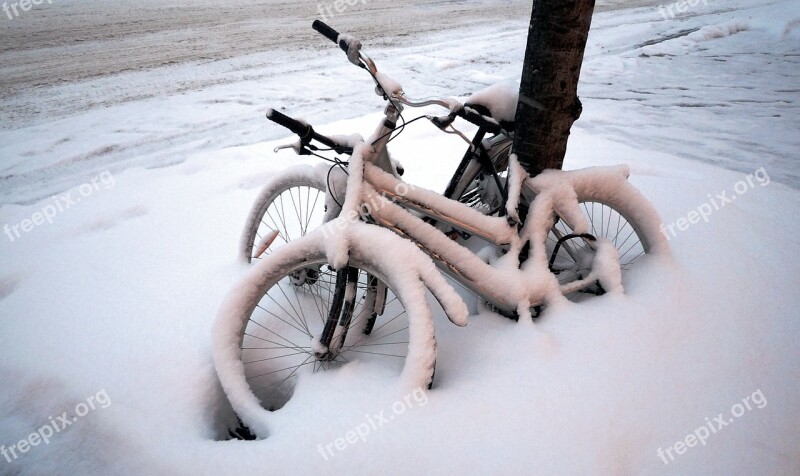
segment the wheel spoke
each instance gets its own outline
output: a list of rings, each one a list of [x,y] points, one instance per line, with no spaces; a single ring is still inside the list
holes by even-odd
[[[321,218],[322,209],[325,201],[319,199],[325,195],[323,190],[313,186],[303,185],[293,185],[278,193],[265,205],[253,234],[248,248],[251,259],[261,259],[252,255],[257,243],[266,235],[266,230],[274,230],[278,232],[279,243],[287,243],[297,236],[294,235],[304,236],[310,230],[313,220]]]
[[[613,207],[604,203],[588,200],[580,203],[584,216],[590,224],[590,229],[593,236],[606,239],[613,243],[616,249],[620,264],[620,268],[624,271],[628,269],[632,263],[647,252],[635,228],[620,212]],[[593,252],[591,248],[582,243],[578,243],[574,240],[567,240],[561,247],[554,263],[554,271],[557,275],[560,284],[566,284],[585,277],[588,270],[577,265],[579,253]],[[556,222],[547,237],[547,246],[549,250],[554,249],[557,239],[575,232],[561,219],[557,217]]]
[[[347,341],[337,350],[332,347],[333,355],[316,357],[312,341],[321,334],[332,305],[336,275],[328,271],[324,261],[306,261],[289,268],[273,282],[257,305],[247,324],[240,347],[246,380],[267,409],[280,409],[294,392],[299,370],[308,366],[310,372],[324,371],[346,365],[356,356],[361,360],[381,362],[394,368],[397,362],[405,358],[410,341],[409,329],[406,312],[397,296],[390,289],[384,304],[384,314],[370,334],[359,332],[373,311],[367,305],[366,294],[369,288],[370,271],[358,268],[357,278],[352,282],[355,287],[351,320],[347,329]],[[291,199],[286,198],[286,211],[292,210]],[[344,329],[339,329],[333,339],[340,339]],[[316,319],[309,313],[317,313],[321,318]],[[301,292],[307,296],[305,300],[300,297]],[[312,274],[314,269],[319,270],[318,274]],[[307,194],[302,192],[302,202]],[[304,204],[303,213],[307,210]]]

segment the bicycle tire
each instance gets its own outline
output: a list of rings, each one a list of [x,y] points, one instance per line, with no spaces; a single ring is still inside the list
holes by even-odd
[[[596,238],[606,238],[616,247],[623,276],[642,256],[667,253],[668,247],[657,220],[652,219],[658,216],[652,205],[628,180],[618,180],[613,187],[597,186],[590,179],[573,183],[580,209],[590,226],[589,233]],[[582,263],[578,263],[573,256],[582,254],[587,248],[584,241],[577,239],[572,241],[572,246],[577,247],[570,253],[563,247],[555,257],[551,256],[554,272],[560,275],[567,269],[581,275],[586,275],[591,270]],[[554,230],[559,230],[561,236],[573,234],[574,230],[562,220],[557,220],[547,238],[546,249],[550,252],[554,249],[558,238]],[[593,288],[588,291],[595,294],[602,294],[602,288]],[[564,285],[565,277],[559,276],[559,282]]]
[[[244,280],[232,289],[215,323],[213,353],[216,370],[223,388],[238,417],[254,434],[262,438],[270,434],[270,411],[278,411],[293,395],[294,387],[282,393],[279,382],[276,395],[258,388],[260,375],[273,375],[277,378],[288,372],[303,372],[285,368],[280,361],[301,360],[296,366],[319,370],[329,369],[336,361],[314,362],[314,348],[309,339],[302,343],[288,335],[276,337],[285,332],[315,335],[317,322],[295,320],[289,308],[293,306],[319,310],[327,308],[321,304],[328,291],[300,296],[301,289],[307,282],[301,283],[296,295],[288,297],[286,283],[292,279],[292,273],[326,266],[328,262],[323,230],[317,230],[303,238],[280,247],[253,267]],[[427,387],[432,380],[435,363],[435,346],[431,312],[425,299],[425,290],[392,273],[387,274],[376,251],[371,251],[365,238],[355,237],[350,244],[350,266],[362,271],[386,284],[395,301],[388,297],[384,313],[367,333],[362,327],[366,320],[354,319],[343,348],[347,348],[364,360],[394,368],[404,384],[410,387]],[[253,342],[269,342],[264,350],[253,348]],[[375,355],[369,350],[379,346],[385,356]],[[390,305],[402,305],[405,313],[397,313],[397,309],[390,309]],[[369,349],[361,353],[354,351],[352,346]],[[279,304],[273,309],[267,308],[264,303]],[[321,273],[316,279],[324,284],[325,279]],[[288,354],[282,354],[279,347],[290,350]],[[405,349],[405,356],[396,351],[401,347]],[[283,314],[269,313],[279,308]],[[407,332],[407,342],[402,339]]]

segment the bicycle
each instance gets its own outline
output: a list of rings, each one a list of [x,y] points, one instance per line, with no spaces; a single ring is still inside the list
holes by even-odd
[[[576,293],[622,292],[622,252],[633,235],[641,254],[664,255],[670,253],[656,211],[628,181],[627,166],[589,168],[571,171],[548,171],[530,178],[510,154],[504,180],[494,173],[492,180],[505,191],[501,210],[486,213],[469,205],[403,182],[395,174],[385,147],[401,126],[403,108],[436,105],[449,109],[447,116],[426,117],[442,128],[449,128],[458,116],[488,131],[506,134],[495,120],[452,100],[412,101],[392,79],[381,73],[356,40],[316,20],[312,27],[342,48],[352,62],[368,71],[388,103],[382,120],[369,140],[354,142],[343,197],[337,198],[342,210],[327,223],[298,240],[283,245],[257,264],[229,293],[214,326],[214,362],[220,381],[237,415],[257,437],[265,437],[272,432],[273,412],[283,407],[293,395],[304,368],[316,371],[347,364],[352,357],[395,370],[402,385],[412,388],[430,386],[435,368],[435,343],[432,312],[425,298],[428,292],[438,301],[449,320],[457,326],[467,325],[468,306],[443,275],[482,298],[500,313],[527,320],[535,310]],[[309,127],[272,109],[267,116],[304,137],[325,144],[327,139]],[[485,241],[502,255],[489,261],[452,238],[453,232]],[[600,203],[617,213],[613,217],[585,215],[580,203]],[[621,244],[619,231],[627,226],[631,231]]]

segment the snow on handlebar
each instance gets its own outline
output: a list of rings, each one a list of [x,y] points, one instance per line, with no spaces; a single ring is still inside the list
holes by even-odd
[[[362,45],[360,41],[354,37],[346,34],[340,34],[338,37],[338,44],[345,52],[350,62],[357,66],[362,67],[360,51]]]

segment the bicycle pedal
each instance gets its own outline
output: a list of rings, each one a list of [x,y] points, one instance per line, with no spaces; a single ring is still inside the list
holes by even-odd
[[[531,316],[534,321],[540,317],[542,317],[541,316],[543,312],[543,305],[536,305],[538,306],[533,306],[531,309]]]
[[[238,426],[235,428],[228,428],[228,434],[229,440],[235,440],[252,441],[257,439],[256,435],[254,435],[251,431],[241,420],[237,418],[238,422]]]
[[[513,321],[518,322],[520,317],[516,311],[508,312],[510,311],[505,311],[495,306],[488,302],[485,302],[485,306],[491,311]]]

